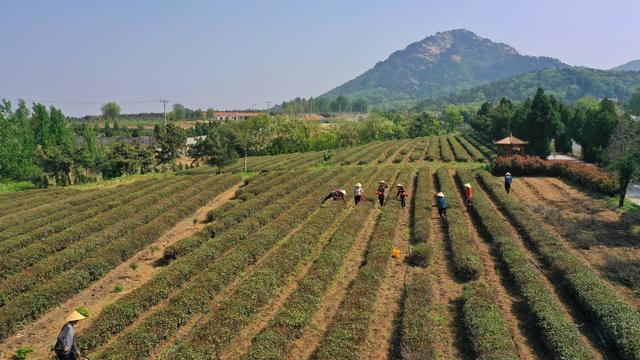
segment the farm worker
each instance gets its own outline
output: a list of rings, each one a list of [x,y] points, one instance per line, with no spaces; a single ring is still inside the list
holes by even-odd
[[[356,183],[353,190],[354,194],[354,199],[355,205],[359,205],[358,204],[364,195],[364,191],[361,183]]]
[[[406,206],[406,198],[408,197],[408,193],[405,188],[402,184],[397,184],[397,192],[396,199],[400,198],[402,208],[405,208]]]
[[[439,216],[442,220],[442,218],[446,218],[446,213],[447,205],[444,193],[439,191],[436,195],[437,199],[437,204]]]
[[[511,173],[507,172],[505,175],[504,182],[505,189],[507,193],[510,193],[510,189],[512,181],[512,177]]]
[[[75,310],[65,319],[66,323],[61,330],[59,335],[58,335],[54,350],[58,358],[62,360],[74,360],[80,358],[80,352],[77,346],[74,327],[78,321],[85,319],[86,317]]]
[[[321,206],[323,205],[325,201],[332,198],[334,200],[342,200],[344,203],[346,208],[346,197],[347,193],[346,190],[340,189],[336,189],[332,191],[322,200]]]
[[[378,196],[378,201],[379,199],[380,206],[384,206],[385,198],[385,193],[387,185],[388,184],[384,181],[381,181],[380,180],[379,185],[376,191],[376,195]]]
[[[464,184],[465,192],[465,201],[467,206],[473,205],[472,204],[472,199],[473,193],[472,188],[470,183],[466,183]]]

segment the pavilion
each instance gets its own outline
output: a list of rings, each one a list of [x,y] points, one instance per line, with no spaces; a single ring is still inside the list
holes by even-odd
[[[499,156],[510,156],[518,155],[525,156],[525,147],[528,143],[528,142],[515,137],[511,133],[509,136],[499,140],[493,142],[496,146],[496,151]]]

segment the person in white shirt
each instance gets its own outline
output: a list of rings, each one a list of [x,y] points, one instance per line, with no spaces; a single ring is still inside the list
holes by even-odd
[[[361,183],[356,183],[353,190],[354,194],[354,199],[355,205],[358,205],[364,195],[364,190]]]

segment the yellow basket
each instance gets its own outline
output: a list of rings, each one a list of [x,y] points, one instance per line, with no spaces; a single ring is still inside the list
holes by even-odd
[[[400,257],[400,250],[396,248],[395,248],[393,249],[392,250],[392,257],[396,258]]]

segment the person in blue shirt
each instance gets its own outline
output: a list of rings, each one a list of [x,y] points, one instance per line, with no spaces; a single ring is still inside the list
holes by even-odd
[[[86,317],[75,310],[65,321],[66,322],[57,338],[57,340],[54,349],[58,359],[63,360],[75,360],[80,358],[80,352],[77,345],[74,326],[76,325],[78,321],[85,319]]]
[[[504,181],[505,191],[510,194],[510,190],[512,182],[512,177],[511,173],[507,172],[505,175]]]
[[[442,219],[446,219],[446,213],[447,205],[444,193],[440,192],[436,194],[437,200],[437,204],[439,216]]]

